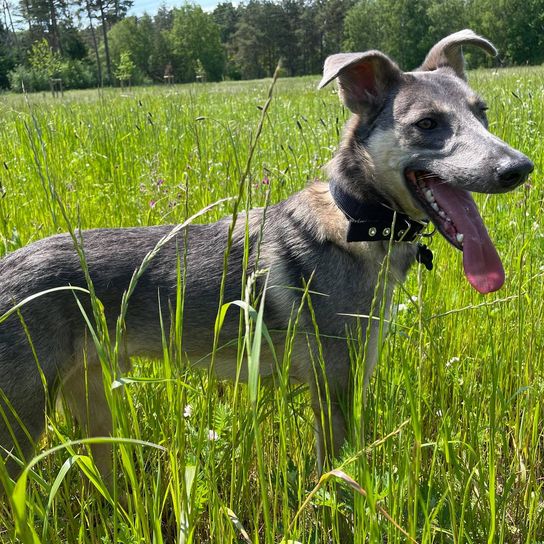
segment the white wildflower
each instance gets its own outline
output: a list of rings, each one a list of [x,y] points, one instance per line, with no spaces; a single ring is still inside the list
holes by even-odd
[[[456,363],[460,361],[460,358],[456,356],[454,356],[447,361],[446,366],[448,368],[454,363]]]
[[[187,404],[184,408],[183,417],[186,418],[190,418],[192,414],[192,406],[189,404]]]
[[[219,435],[214,430],[210,429],[208,432],[208,440],[211,441],[215,441],[219,439]]]

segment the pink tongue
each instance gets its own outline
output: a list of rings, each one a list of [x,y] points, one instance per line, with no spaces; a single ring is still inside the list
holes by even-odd
[[[463,264],[465,274],[470,284],[478,291],[483,294],[492,292],[501,288],[505,279],[504,270],[499,256],[491,240],[473,199],[469,192],[438,181],[428,180],[427,184],[432,191],[435,199],[439,205],[453,221],[458,233],[463,234]]]

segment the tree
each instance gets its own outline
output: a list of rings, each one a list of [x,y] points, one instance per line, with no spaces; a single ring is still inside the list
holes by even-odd
[[[289,22],[282,6],[269,0],[260,1],[256,0],[251,0],[242,11],[236,32],[232,41],[232,46],[236,61],[244,78],[254,78],[269,77],[273,74],[278,62],[281,58],[291,54],[290,49],[294,49],[294,43],[289,44]]]
[[[110,52],[113,64],[118,64],[121,59],[121,55],[128,52],[132,61],[137,69],[139,75],[149,76],[149,60],[153,43],[153,24],[151,19],[147,14],[139,19],[133,16],[124,19],[120,21],[112,27],[108,34],[108,38],[110,46]]]
[[[42,40],[34,44],[29,55],[29,62],[32,68],[39,72],[42,72],[49,79],[54,78],[59,76],[62,66],[62,62],[59,53],[53,50],[45,39]]]
[[[303,4],[303,10],[302,10],[296,31],[297,40],[300,45],[300,74],[310,74],[319,73],[322,68],[324,59],[323,46],[323,35],[318,23],[318,5],[314,2]]]
[[[194,81],[196,75],[197,59],[201,62],[209,81],[216,81],[222,79],[225,61],[223,48],[221,44],[219,28],[210,14],[205,13],[201,7],[188,4],[182,7],[174,9],[173,25],[169,35],[172,47],[174,71],[180,74],[183,81]]]
[[[361,0],[347,12],[345,24],[346,32],[346,49],[361,51],[368,49],[379,49],[386,53],[396,60],[403,69],[415,69],[423,59],[430,45],[427,35],[429,27],[429,20],[427,12],[431,0],[419,0],[415,2],[411,0]]]
[[[98,80],[100,85],[104,84],[103,83],[102,70],[102,66],[98,46],[98,41],[93,23],[93,18],[90,0],[82,0],[84,4],[84,8],[89,22],[89,30],[91,35],[92,41],[93,50],[95,54],[95,58],[97,71]]]
[[[470,15],[467,9],[467,0],[431,0],[427,7],[428,29],[422,38],[425,38],[425,49],[429,50],[431,46],[444,37],[454,32],[467,28],[474,28],[474,21],[470,21]]]
[[[132,79],[136,68],[136,66],[132,60],[130,53],[124,50],[120,55],[120,59],[117,65],[115,73],[116,78],[120,81],[122,86],[128,82],[129,86]]]
[[[498,48],[501,58],[509,64],[539,64],[544,62],[544,0],[471,0],[469,5],[474,21],[474,26],[483,34],[491,37]]]
[[[320,54],[323,59],[327,56],[341,51],[345,38],[344,23],[346,15],[354,4],[354,0],[317,0],[316,24],[321,34]],[[366,33],[368,29],[365,27],[364,32]]]
[[[88,12],[89,20],[95,18],[99,20],[101,28],[103,41],[107,75],[107,80],[110,85],[113,81],[112,64],[109,45],[108,35],[108,31],[114,24],[122,19],[133,4],[133,0],[86,0],[86,8]]]
[[[174,14],[172,9],[167,8],[165,5],[161,5],[158,10],[153,20],[154,24],[156,30],[161,32],[164,31],[168,31],[172,29],[173,23]]]
[[[236,28],[240,18],[240,11],[230,2],[223,2],[218,4],[212,13],[213,20],[219,28],[221,41],[224,45],[229,42],[236,31]]]
[[[65,58],[81,60],[87,58],[88,54],[88,49],[81,33],[74,26],[67,27],[64,23],[60,27],[60,42],[62,54]]]
[[[68,19],[67,6],[65,0],[21,0],[20,8],[21,14],[27,22],[32,41],[37,41],[46,38],[51,46],[54,50],[62,53],[60,31],[59,27],[60,23],[60,19]]]
[[[263,51],[265,48],[265,37],[266,27],[263,23],[262,5],[255,1],[251,1],[243,8],[240,19],[237,25],[237,29],[232,38],[231,46],[233,51],[235,61],[240,71],[241,77],[245,79],[251,79],[260,78],[269,75],[263,61]]]
[[[26,89],[40,89],[46,84],[44,72],[30,67],[27,57],[33,45],[45,39],[51,51],[58,54],[62,62],[62,78],[69,86],[80,88],[95,81],[94,64],[100,81],[112,82],[123,53],[129,53],[134,67],[133,79],[162,81],[167,65],[178,81],[192,81],[203,69],[207,80],[271,77],[280,58],[286,74],[295,75],[320,72],[327,55],[347,50],[379,49],[390,55],[405,69],[412,69],[418,66],[431,46],[446,35],[467,27],[491,39],[499,49],[500,57],[507,64],[539,64],[544,62],[544,0],[251,0],[236,5],[230,0],[221,1],[211,13],[206,13],[199,6],[188,4],[174,10],[162,5],[155,16],[125,17],[132,0],[4,0],[4,26],[0,26],[0,87],[7,84],[7,74],[13,87],[20,88],[23,81]],[[466,56],[470,66],[491,65],[494,61],[472,48],[466,48]],[[25,28],[14,26],[10,1],[19,5],[19,13],[27,24]]]
[[[304,4],[302,0],[282,0],[280,5],[281,9],[281,13],[280,20],[282,24],[283,30],[278,36],[278,47],[282,62],[282,66],[289,76],[302,75],[303,53],[304,44],[302,40],[301,22],[303,10],[305,9]]]
[[[9,88],[9,80],[8,75],[14,66],[15,64],[15,54],[16,52],[12,46],[12,40],[9,31],[4,26],[0,24],[0,88]]]
[[[383,11],[376,1],[370,0],[361,0],[347,12],[345,20],[345,49],[352,51],[364,51],[370,49],[378,49],[383,50],[386,39],[385,35],[386,31]]]

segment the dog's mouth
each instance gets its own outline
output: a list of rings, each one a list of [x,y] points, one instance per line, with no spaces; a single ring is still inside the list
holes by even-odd
[[[483,294],[492,292],[501,288],[505,280],[504,270],[499,256],[491,240],[471,194],[467,191],[453,186],[430,172],[406,170],[405,175],[409,189],[414,197],[429,217],[441,234],[455,247],[463,252],[463,265],[465,274],[470,284],[478,291]]]

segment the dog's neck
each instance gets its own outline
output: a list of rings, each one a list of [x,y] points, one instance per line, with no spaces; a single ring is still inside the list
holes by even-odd
[[[423,229],[427,226],[427,222],[417,221],[402,213],[394,210],[376,196],[369,195],[365,199],[356,197],[344,189],[341,184],[334,177],[329,182],[329,190],[336,205],[343,213],[347,219],[349,224],[347,232],[347,242],[370,241],[381,241],[393,239],[395,241],[412,242],[418,237]]]
[[[392,240],[396,242],[414,242],[426,227],[428,222],[417,221],[402,213],[394,210],[385,203],[376,198],[369,196],[364,199],[355,197],[344,189],[339,182],[332,177],[329,182],[329,190],[334,203],[344,215],[348,222],[346,237],[346,242],[375,242]],[[417,242],[416,260],[429,270],[433,269],[433,253],[426,245]]]

